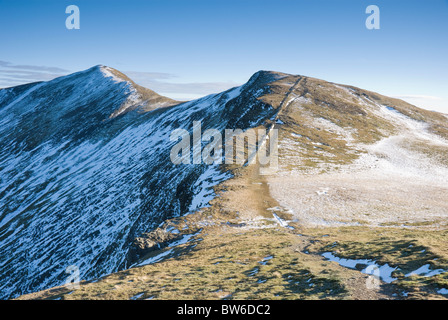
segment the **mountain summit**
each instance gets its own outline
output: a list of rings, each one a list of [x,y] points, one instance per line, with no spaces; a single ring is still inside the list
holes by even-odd
[[[262,248],[274,245],[284,264],[277,266],[279,275],[257,279],[260,285],[272,278],[285,280],[285,290],[294,285],[287,276],[295,277],[290,266],[298,263],[293,256],[296,249],[283,252],[282,243],[302,241],[295,232],[304,227],[353,226],[377,226],[395,221],[421,223],[429,213],[434,219],[443,218],[447,211],[444,199],[447,179],[446,159],[448,122],[444,115],[415,107],[402,101],[351,86],[336,84],[309,77],[266,71],[256,72],[245,85],[188,102],[178,102],[139,86],[121,72],[105,66],[96,66],[87,70],[45,82],[29,84],[0,90],[0,276],[0,298],[10,298],[64,284],[69,266],[78,267],[81,279],[89,281],[126,269],[133,270],[171,258],[179,258],[181,262],[169,270],[191,274],[188,264],[203,263],[204,255],[195,256],[195,260],[187,260],[205,245],[211,255],[218,252],[221,245],[232,253],[218,253],[243,266],[252,258],[238,256],[238,250],[253,250],[250,254],[259,255]],[[201,121],[202,130],[215,129],[221,132],[226,129],[275,128],[279,130],[279,172],[263,178],[249,165],[243,167],[199,164],[174,165],[170,160],[170,151],[177,141],[170,141],[170,134],[177,128],[192,132],[193,121]],[[345,282],[334,286],[322,285],[322,289],[339,296],[347,291]],[[408,201],[407,192],[431,194],[430,200]],[[270,254],[255,261],[257,269],[270,263]],[[216,270],[199,277],[193,285],[200,285],[200,278],[221,274]],[[399,188],[410,179],[415,183],[404,191]],[[380,184],[390,188],[395,193],[381,192]],[[161,281],[166,278],[153,275],[151,281]],[[320,274],[315,283],[326,283]],[[405,214],[407,205],[414,215]],[[301,244],[291,244],[301,252]],[[233,294],[243,294],[240,287]],[[299,277],[309,273],[303,269]],[[238,246],[239,238],[245,246]]]
[[[138,86],[123,74],[114,69],[102,66],[95,67],[49,81],[0,90],[0,173],[0,262],[2,275],[6,280],[0,284],[1,298],[10,297],[60,284],[65,277],[65,269],[70,265],[77,265],[83,278],[93,278],[125,268],[129,265],[128,251],[135,238],[146,231],[150,231],[167,218],[183,215],[204,206],[213,194],[213,186],[231,175],[221,172],[218,166],[194,165],[176,166],[170,162],[170,150],[175,143],[169,140],[171,132],[178,127],[190,130],[193,121],[202,120],[203,129],[248,128],[249,124],[258,125],[273,114],[272,108],[259,102],[249,88],[244,92],[239,88],[185,103],[180,103]],[[235,101],[244,95],[247,105],[243,108]]]

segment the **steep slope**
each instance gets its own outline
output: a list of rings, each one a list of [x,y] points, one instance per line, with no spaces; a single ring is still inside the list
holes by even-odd
[[[80,142],[52,151],[56,156],[43,161],[50,153],[48,149],[26,155],[29,167],[43,173],[29,173],[35,180],[17,175],[8,192],[1,194],[0,201],[17,203],[31,200],[20,210],[6,211],[2,217],[11,216],[1,229],[1,262],[7,276],[6,297],[63,283],[67,276],[64,271],[68,265],[80,265],[82,284],[79,290],[64,287],[43,291],[22,298],[79,299],[210,298],[379,299],[419,295],[442,298],[448,267],[448,249],[445,244],[446,205],[442,198],[447,194],[447,119],[441,114],[420,109],[401,101],[354,87],[336,84],[312,78],[260,70],[245,85],[194,101],[145,113],[137,112],[138,108],[115,117],[110,117],[120,106],[107,111],[107,119]],[[167,161],[172,145],[168,134],[177,127],[192,131],[192,121],[202,121],[202,128],[228,129],[258,127],[279,130],[279,171],[261,176],[258,164],[243,166],[174,165]],[[381,266],[382,287],[366,290],[367,276],[355,267],[358,260]],[[432,200],[419,208],[417,200],[407,212],[403,201],[419,192],[421,201],[432,193]],[[31,247],[31,241],[40,251],[32,251],[31,259],[9,258],[7,250],[23,252]],[[435,277],[410,278],[406,276],[426,264]],[[28,269],[40,275],[14,289],[13,286]],[[407,180],[418,178],[420,184],[406,189]],[[126,268],[131,268],[93,281],[98,276]],[[407,229],[390,229],[392,221]],[[420,209],[419,215],[406,214],[415,209]],[[30,235],[34,227],[44,232]],[[12,170],[15,159],[11,158],[8,170]]]
[[[50,81],[0,91],[1,146],[0,153],[0,268],[3,281],[0,285],[1,297],[6,298],[60,284],[66,280],[65,269],[70,265],[78,266],[82,279],[90,279],[125,268],[128,264],[128,252],[131,242],[143,232],[151,230],[167,218],[178,216],[205,205],[213,193],[212,187],[231,175],[220,172],[218,166],[208,167],[201,165],[175,166],[170,160],[170,149],[176,143],[169,140],[173,129],[182,128],[192,132],[192,121],[201,120],[203,129],[245,128],[262,123],[264,119],[272,116],[273,108],[257,100],[255,92],[265,83],[252,81],[241,87],[193,101],[168,107],[173,101],[146,90],[141,89],[122,77],[119,72],[103,66],[98,66],[88,70]],[[150,112],[143,111],[163,106]]]

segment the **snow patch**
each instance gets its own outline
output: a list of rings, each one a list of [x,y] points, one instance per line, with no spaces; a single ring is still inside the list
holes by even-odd
[[[193,198],[189,207],[189,212],[194,212],[202,208],[210,206],[209,203],[215,196],[213,188],[215,186],[231,177],[231,174],[228,172],[221,172],[218,165],[209,165],[206,169],[199,177],[193,187],[195,194]]]
[[[441,269],[431,270],[430,265],[431,264],[426,264],[415,270],[405,275],[407,277],[409,277],[413,275],[419,275],[425,277],[429,277],[443,273],[448,272],[445,270]]]
[[[157,255],[147,259],[140,263],[135,266],[142,266],[155,263],[160,261],[171,254],[172,253],[174,249],[169,249]]]
[[[381,280],[387,283],[390,283],[398,279],[391,276],[393,271],[397,270],[397,268],[391,267],[387,264],[381,266],[377,264],[374,260],[366,259],[348,259],[340,258],[336,256],[330,252],[326,252],[321,255],[331,261],[337,262],[340,265],[352,269],[357,269],[356,267],[359,265],[364,265],[367,267],[363,269],[362,268],[361,272],[367,274],[372,274],[374,269],[368,267],[373,266],[379,269],[379,276]],[[369,273],[368,270],[373,270]]]
[[[436,292],[443,295],[448,295],[448,289],[444,288],[440,289]]]

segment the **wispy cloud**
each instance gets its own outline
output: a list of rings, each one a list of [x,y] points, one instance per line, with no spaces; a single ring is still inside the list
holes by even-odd
[[[29,65],[16,65],[6,61],[1,61],[0,59],[0,67],[23,70],[32,70],[44,72],[63,73],[69,72],[69,70],[64,69],[56,67],[43,66]]]
[[[181,96],[201,96],[213,93],[221,92],[233,87],[240,85],[239,83],[228,81],[230,82],[177,82],[172,80],[178,77],[172,74],[166,73],[138,72],[140,71],[123,71],[127,75],[138,84],[162,94],[177,98]]]
[[[133,80],[137,82],[137,81],[141,81],[159,79],[169,79],[176,78],[177,76],[173,74],[168,73],[156,72],[151,72],[131,71],[123,71],[123,73],[124,73]]]
[[[186,100],[200,97],[206,95],[223,91],[239,85],[238,83],[229,81],[227,82],[183,82],[175,81],[178,76],[170,73],[156,72],[132,71],[124,71],[122,72],[138,84],[162,94],[173,98]],[[0,87],[6,87],[39,81],[48,81],[60,76],[70,73],[70,71],[62,68],[50,66],[24,65],[20,65],[0,60]]]
[[[409,99],[426,100],[430,100],[439,101],[443,99],[440,97],[424,95],[396,95],[393,97],[400,99]]]
[[[46,81],[54,79],[54,78],[68,74],[70,71],[62,68],[50,66],[24,65],[19,65],[15,64],[5,61],[0,60],[0,87],[5,87],[17,85],[25,83],[40,81]]]
[[[395,98],[401,99],[418,107],[424,108],[425,109],[432,110],[444,113],[448,113],[448,99],[444,97],[433,96],[429,95],[401,94],[403,95],[393,95],[394,99]]]

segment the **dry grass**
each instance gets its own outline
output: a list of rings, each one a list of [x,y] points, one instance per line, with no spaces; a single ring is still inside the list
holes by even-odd
[[[445,299],[436,290],[448,287],[448,279],[446,273],[431,277],[404,277],[406,273],[428,264],[433,268],[448,269],[448,247],[446,243],[446,218],[440,216],[429,219],[411,219],[413,208],[390,200],[379,179],[372,194],[362,178],[357,184],[347,185],[348,190],[342,191],[341,181],[335,180],[331,187],[341,190],[319,210],[320,199],[316,199],[314,209],[307,211],[307,217],[312,218],[333,213],[349,203],[358,205],[357,209],[349,208],[346,220],[364,226],[311,228],[304,225],[300,219],[289,223],[294,229],[282,227],[273,219],[272,208],[283,219],[290,220],[296,218],[278,204],[281,198],[269,186],[268,182],[285,181],[284,177],[267,178],[258,174],[258,166],[252,165],[246,167],[228,166],[236,177],[223,183],[215,189],[220,196],[211,201],[210,207],[188,216],[171,219],[162,229],[169,225],[181,230],[183,234],[191,234],[200,230],[189,242],[173,248],[149,251],[143,260],[170,250],[170,254],[160,262],[115,273],[90,283],[83,282],[80,289],[72,291],[64,286],[20,297],[22,299],[300,299]],[[290,148],[280,149],[280,160],[287,171],[318,167],[322,163],[331,163],[334,168],[352,163],[364,153],[358,146],[364,144],[371,144],[397,132],[398,128],[362,104],[360,99],[367,96],[373,101],[390,105],[411,118],[428,122],[434,132],[447,136],[446,119],[409,105],[400,100],[386,98],[378,94],[351,87],[338,86],[316,79],[284,75],[282,79],[271,84],[270,93],[259,98],[279,111],[277,118],[281,120],[280,143],[287,141]],[[356,259],[372,259],[379,263],[399,267],[393,275],[399,279],[391,284],[382,283],[380,289],[366,289],[367,276],[356,270],[342,267],[336,263],[325,260],[320,254],[330,251],[340,257]],[[316,175],[324,180],[298,181],[280,191],[281,196],[293,193],[294,198],[303,200],[306,193],[316,194],[316,189],[330,182],[325,175]],[[415,143],[414,148],[431,156],[438,155],[443,163],[445,151]],[[337,134],[322,121],[316,124],[315,119],[325,119],[341,130],[342,134]],[[386,219],[375,226],[371,226],[372,216],[381,213]],[[397,210],[406,214],[399,219],[389,216]],[[372,204],[377,197],[388,200],[376,205]],[[358,192],[364,187],[364,207]],[[152,240],[166,239],[155,231],[158,237],[147,236]],[[406,192],[402,192],[399,201],[406,200]],[[294,192],[297,184],[301,184],[301,192]],[[351,137],[350,142],[342,135],[348,132]],[[435,203],[427,203],[430,209],[435,208]],[[290,102],[299,96],[304,99]],[[346,92],[351,89],[355,96]],[[297,166],[297,157],[302,161]],[[267,120],[265,126],[273,124]]]

